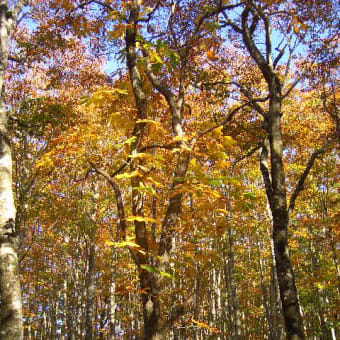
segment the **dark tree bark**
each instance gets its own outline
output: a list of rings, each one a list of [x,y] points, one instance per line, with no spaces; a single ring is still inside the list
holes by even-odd
[[[269,19],[262,9],[251,2],[247,3],[241,15],[241,27],[237,26],[228,18],[227,24],[231,26],[235,31],[241,34],[245,46],[252,58],[259,68],[263,75],[268,87],[269,97],[269,107],[268,112],[264,112],[262,108],[257,105],[252,106],[264,117],[264,127],[268,137],[271,166],[270,171],[266,164],[268,153],[267,145],[264,144],[262,149],[260,167],[265,185],[266,193],[268,199],[273,220],[273,231],[272,235],[273,239],[277,274],[285,324],[287,339],[292,340],[305,339],[299,305],[297,292],[294,275],[289,256],[288,243],[288,224],[289,220],[285,182],[285,175],[283,163],[283,152],[281,130],[281,117],[282,85],[278,76],[275,71],[276,63],[272,63],[271,29]],[[253,34],[257,24],[261,19],[265,29],[265,50],[264,54],[257,46],[254,39]],[[252,100],[251,94],[247,99]]]

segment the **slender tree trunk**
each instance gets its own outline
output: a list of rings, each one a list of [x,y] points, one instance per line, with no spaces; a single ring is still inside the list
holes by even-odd
[[[196,270],[195,289],[195,293],[194,312],[194,320],[198,321],[199,315],[199,310],[200,292],[200,285],[201,287],[200,278],[200,274],[201,276],[200,269],[200,265],[199,261],[196,265]],[[195,325],[192,330],[192,339],[195,340],[197,339],[197,328]]]
[[[269,339],[272,340],[278,340],[276,339],[275,338],[275,332],[274,327],[271,316],[268,298],[268,288],[265,283],[264,274],[264,266],[263,259],[261,253],[260,247],[262,246],[258,241],[257,243],[258,257],[259,269],[260,277],[260,281],[262,292],[263,304],[265,309],[269,332]]]
[[[274,70],[276,66],[272,59],[271,26],[269,17],[254,3],[249,3],[244,9],[241,15],[241,30],[243,41],[249,53],[261,71],[268,86],[269,94],[269,111],[265,113],[263,108],[257,104],[253,106],[264,118],[264,128],[269,139],[271,166],[270,173],[266,164],[267,154],[267,149],[263,144],[260,166],[273,219],[273,231],[272,235],[274,243],[274,249],[277,273],[287,336],[287,340],[301,340],[305,338],[293,271],[289,256],[288,241],[288,225],[289,219],[286,194],[285,179],[285,175],[283,163],[283,152],[281,130],[281,104],[282,98],[281,89],[282,85],[279,77]],[[260,12],[260,17],[263,21],[266,39],[264,53],[259,49],[254,39],[253,33],[250,25],[250,15],[254,9]],[[248,90],[242,90],[244,94],[249,95]],[[251,94],[247,98],[252,99]]]
[[[92,340],[93,338],[93,327],[92,323],[94,303],[95,293],[94,268],[95,270],[95,243],[91,240],[92,244],[90,246],[88,261],[88,270],[87,291],[86,314],[86,329],[85,340]]]
[[[109,339],[112,340],[116,339],[116,305],[115,292],[116,288],[115,281],[115,276],[113,272],[112,272],[111,276],[110,291],[109,310],[109,321],[110,329],[109,334]],[[114,254],[113,259],[112,263],[114,260]],[[114,270],[112,267],[112,271]]]
[[[233,315],[233,335],[232,339],[239,340],[243,339],[242,332],[242,325],[236,289],[236,285],[234,275],[234,245],[232,225],[231,216],[231,210],[229,198],[227,198],[227,204],[226,209],[228,213],[226,217],[227,221],[228,233],[228,237],[229,253],[227,265],[231,296],[230,297]]]
[[[233,318],[232,307],[231,292],[229,275],[228,266],[227,253],[225,248],[226,248],[225,242],[224,240],[223,249],[223,265],[225,281],[226,304],[227,310],[228,321],[228,326],[229,332],[232,338],[234,335]]]

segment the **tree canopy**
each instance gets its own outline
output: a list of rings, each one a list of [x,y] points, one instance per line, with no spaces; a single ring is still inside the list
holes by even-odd
[[[0,80],[0,339],[140,339],[147,340],[176,339],[289,339],[336,339],[340,333],[339,307],[340,275],[338,260],[339,236],[339,146],[340,128],[338,72],[339,8],[337,1],[225,0],[55,0],[7,1],[0,1]]]

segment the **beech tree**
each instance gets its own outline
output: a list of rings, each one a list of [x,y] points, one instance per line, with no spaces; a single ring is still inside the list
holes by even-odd
[[[0,23],[1,27],[0,44],[1,53],[0,64],[0,86],[1,90],[0,99],[0,127],[1,145],[0,162],[1,166],[0,171],[0,297],[1,301],[0,308],[0,339],[22,339],[22,308],[20,282],[18,267],[18,258],[17,254],[19,237],[19,231],[15,222],[16,211],[14,202],[12,184],[12,160],[10,142],[8,135],[8,115],[4,98],[4,76],[7,67],[9,56],[9,41],[16,28],[18,17],[26,1],[18,1],[11,6],[8,1],[1,1],[0,6]]]

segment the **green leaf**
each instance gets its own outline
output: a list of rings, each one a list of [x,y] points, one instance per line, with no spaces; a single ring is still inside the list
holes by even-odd
[[[166,272],[160,271],[159,274],[164,277],[169,278],[170,278],[171,280],[172,276],[171,274]]]
[[[158,270],[156,268],[149,266],[145,265],[141,265],[141,268],[149,272],[158,273]]]
[[[254,201],[256,199],[256,195],[254,193],[250,192],[246,192],[242,194],[244,195],[243,196],[246,198],[251,199],[249,200]]]
[[[164,64],[157,62],[159,63],[156,63],[152,64],[151,69],[152,67],[152,71],[156,73],[160,71],[162,69],[163,65]]]
[[[213,179],[209,179],[209,182],[208,180],[209,185],[214,186],[222,186],[221,178],[211,178]]]
[[[114,146],[115,149],[119,149],[126,144],[131,145],[131,143],[133,143],[136,139],[136,137],[134,136],[132,137],[127,139],[123,142],[115,145]]]

